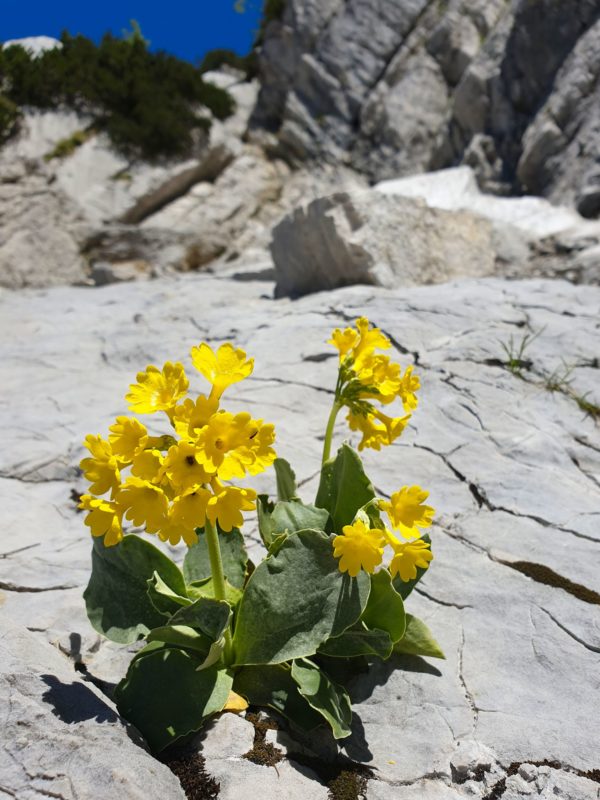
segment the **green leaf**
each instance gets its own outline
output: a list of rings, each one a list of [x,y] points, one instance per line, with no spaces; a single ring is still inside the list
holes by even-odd
[[[187,587],[189,597],[198,598],[204,597],[209,598],[215,598],[215,592],[214,583],[212,577],[201,581],[195,581]],[[225,584],[225,599],[231,606],[235,607],[239,602],[243,594],[243,590],[232,586],[226,579]]]
[[[394,644],[386,631],[375,629],[369,630],[361,621],[347,630],[340,636],[330,639],[319,648],[319,654],[337,658],[349,658],[361,656],[376,656],[384,660],[388,659],[393,651]]]
[[[272,518],[272,513],[274,509],[274,505],[266,494],[262,494],[257,496],[257,516],[260,535],[264,545],[268,549],[273,544],[274,538]]]
[[[147,636],[147,642],[161,642],[180,647],[192,649],[201,653],[206,657],[212,643],[209,638],[190,627],[181,625],[168,625],[155,628]]]
[[[355,579],[339,571],[337,561],[333,556],[332,539],[320,531],[307,530],[296,533],[288,537],[276,555],[267,557],[257,568],[247,583],[242,600],[238,608],[234,644],[236,664],[274,664],[314,654],[322,643],[332,636],[338,635],[357,621],[366,605],[370,588],[370,578],[362,571]]]
[[[135,534],[128,534],[117,546],[105,547],[100,538],[95,538],[92,553],[92,572],[89,583],[84,593],[88,617],[95,630],[118,643],[129,644],[146,635],[151,629],[164,624],[164,616],[153,606],[147,593],[147,581],[157,572],[178,593],[185,594],[185,584],[180,570],[169,558],[146,540]]]
[[[280,551],[281,547],[286,540],[290,534],[284,533],[275,536],[272,543],[268,549],[268,555],[275,555]]]
[[[394,646],[394,653],[403,653],[445,659],[445,655],[437,642],[433,637],[427,625],[419,619],[410,614],[406,614],[406,631],[403,638]]]
[[[292,722],[301,729],[308,732],[312,730],[322,723],[322,718],[317,712],[313,710],[299,692],[297,684],[293,681],[290,668],[286,665],[245,666],[236,673],[233,687],[234,691],[246,698],[249,704],[259,706],[273,708]]]
[[[405,582],[403,582],[398,574],[393,580],[393,585],[396,591],[405,599],[409,596],[415,587],[426,573],[428,568],[423,568],[417,567],[417,576],[412,580]],[[431,544],[431,539],[428,534],[424,534],[421,538],[425,541]]]
[[[376,629],[386,631],[389,635],[393,643],[399,641],[405,633],[406,625],[406,618],[402,596],[394,589],[389,571],[386,569],[382,569],[371,576],[371,589],[368,602],[361,619],[367,627],[372,630]]]
[[[159,649],[132,662],[126,676],[116,687],[115,698],[119,713],[133,724],[143,735],[153,752],[157,753],[183,736],[198,730],[207,717],[222,710],[226,702],[232,686],[232,677],[226,670],[213,667],[198,671],[199,661],[194,656],[179,649]]]
[[[239,529],[234,528],[230,533],[225,533],[219,530],[219,541],[223,564],[223,569],[225,576],[231,585],[241,589],[244,584],[248,556],[245,548],[244,539]],[[205,533],[202,529],[197,529],[198,543],[189,548],[184,560],[183,573],[186,583],[190,584],[198,581],[202,581],[212,576],[209,556]]]
[[[171,625],[186,625],[199,631],[205,635],[212,641],[218,640],[223,634],[229,623],[231,615],[231,610],[227,602],[208,598],[200,598],[190,605],[177,611],[169,621]]]
[[[328,512],[324,509],[304,504],[298,500],[293,501],[276,503],[271,515],[272,534],[277,535],[283,533],[293,533],[302,530],[325,530],[329,517]]]
[[[273,465],[276,473],[278,499],[281,501],[289,501],[297,498],[296,476],[289,463],[284,459],[280,458],[276,458]]]
[[[291,674],[293,679],[297,684],[301,695],[306,699],[310,706],[320,714],[330,724],[335,739],[345,738],[351,734],[352,713],[350,700],[345,690],[339,685],[334,683],[311,661],[305,658],[296,660],[292,663]]]
[[[166,616],[170,616],[177,611],[179,607],[192,604],[185,591],[183,596],[174,591],[164,582],[159,574],[155,571],[153,575],[147,582],[147,591],[150,601],[157,611]]]
[[[257,507],[259,522],[259,530],[265,546],[269,549],[280,535],[293,533],[302,530],[325,530],[329,517],[328,511],[311,505],[306,505],[297,499],[289,501],[280,501],[274,504],[269,501],[266,495],[260,495]]]
[[[225,646],[225,640],[223,636],[214,642],[210,638],[190,627],[181,625],[169,625],[153,629],[147,637],[149,643],[165,645],[193,650],[202,659],[197,667],[198,670],[205,669],[214,665],[220,658]]]
[[[375,497],[375,491],[364,471],[360,457],[348,444],[342,444],[334,460],[328,462],[323,466],[320,484],[315,503],[317,507],[324,508],[329,511],[333,524],[333,531],[341,535],[343,526],[352,523],[358,511]]]

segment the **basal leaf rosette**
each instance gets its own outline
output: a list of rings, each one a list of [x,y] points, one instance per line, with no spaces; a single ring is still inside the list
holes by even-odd
[[[189,381],[182,364],[166,362],[161,369],[151,364],[139,374],[126,397],[131,411],[139,415],[156,414],[164,418],[170,429],[161,435],[151,435],[145,424],[135,417],[119,416],[109,430],[108,437],[89,435],[84,442],[91,454],[80,463],[85,477],[90,483],[89,493],[82,496],[80,508],[88,512],[84,520],[94,537],[104,537],[105,546],[116,546],[123,538],[123,527],[126,523],[173,545],[183,542],[190,547],[198,542],[197,529],[205,526],[207,520],[226,532],[242,526],[245,513],[256,509],[256,494],[253,489],[230,485],[230,481],[261,473],[272,464],[276,456],[273,446],[275,437],[274,426],[243,412],[233,414],[220,407],[221,398],[227,387],[250,376],[254,361],[227,342],[214,351],[206,342],[191,350],[192,363],[210,384],[210,393],[188,398]]]

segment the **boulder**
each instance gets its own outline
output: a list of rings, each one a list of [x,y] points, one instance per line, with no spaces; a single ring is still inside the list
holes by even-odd
[[[432,210],[422,201],[388,196],[367,190],[359,192],[339,193],[301,205],[274,227],[271,249],[277,275],[276,296],[297,295],[359,283],[388,287],[438,283],[460,276],[474,277],[494,274],[496,256],[491,225],[485,220],[468,213]]]

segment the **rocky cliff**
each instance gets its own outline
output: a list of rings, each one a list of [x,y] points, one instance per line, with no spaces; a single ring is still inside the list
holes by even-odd
[[[498,193],[532,193],[575,204],[585,216],[596,216],[600,210],[600,2],[595,0],[294,0],[287,0],[281,18],[268,24],[260,57],[262,87],[251,124],[274,133],[273,147],[290,160],[320,159],[348,163],[374,181],[464,163],[474,167],[482,187]]]

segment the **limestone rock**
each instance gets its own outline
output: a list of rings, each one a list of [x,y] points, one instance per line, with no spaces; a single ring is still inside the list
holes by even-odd
[[[52,647],[39,641],[32,634],[2,618],[0,622],[0,696],[4,714],[0,755],[0,791],[7,797],[17,797],[23,800],[44,796],[90,800],[94,798],[161,798],[165,800],[184,800],[185,796],[177,778],[162,764],[151,757],[142,747],[139,735],[123,723],[110,702],[94,685],[81,679],[66,659]]]
[[[597,216],[598,204],[585,176],[598,162],[598,0],[541,0],[535,4],[527,0],[450,0],[442,3],[408,0],[383,5],[375,0],[353,0],[345,3],[334,0],[315,8],[314,0],[288,0],[280,18],[267,26],[259,55],[261,88],[251,122],[254,129],[266,128],[273,138],[268,146],[288,160],[350,163],[374,181],[465,163],[477,166],[477,178],[485,189],[503,194],[528,192],[576,205],[585,216]],[[485,136],[487,156],[476,147]]]
[[[441,282],[457,276],[489,275],[494,272],[495,256],[490,225],[483,219],[460,212],[440,212],[431,210],[423,202],[388,197],[368,191],[357,193],[341,193],[318,199],[296,209],[275,227],[271,249],[276,268],[278,296],[303,294],[355,283],[392,287]]]
[[[597,423],[578,406],[577,396],[598,404],[600,288],[555,281],[507,281],[491,278],[399,289],[353,286],[297,299],[272,300],[264,282],[239,282],[201,273],[95,288],[63,287],[0,293],[0,382],[4,390],[0,414],[0,618],[28,628],[42,650],[34,663],[69,686],[80,681],[67,659],[84,662],[91,676],[113,683],[122,675],[132,652],[101,640],[86,620],[81,594],[89,575],[90,540],[72,494],[84,488],[77,472],[85,433],[103,432],[126,407],[121,398],[140,367],[184,356],[190,345],[204,339],[214,344],[230,339],[256,357],[254,375],[227,391],[226,407],[235,412],[247,409],[276,424],[278,453],[294,465],[304,499],[311,501],[316,491],[324,427],[332,400],[336,355],[325,343],[332,329],[365,314],[390,336],[402,366],[414,363],[422,382],[421,401],[404,435],[384,453],[364,452],[365,466],[379,493],[390,493],[406,482],[426,486],[437,513],[432,533],[435,561],[406,606],[429,624],[447,654],[446,662],[403,657],[356,677],[350,688],[355,716],[353,735],[341,743],[342,754],[374,768],[366,793],[370,800],[485,798],[504,779],[508,797],[596,799],[598,722],[600,626],[599,606],[572,584],[600,594],[597,515],[600,502],[600,437]],[[46,710],[36,723],[40,741],[18,752],[18,734],[8,735],[8,748],[21,762],[6,759],[8,775],[22,762],[31,776],[52,774],[54,754],[81,774],[97,776],[95,796],[111,797],[107,776],[119,766],[119,796],[136,796],[136,786],[171,800],[171,776],[124,735],[119,722],[99,722],[97,716],[66,726],[39,699],[51,686],[16,682]],[[299,748],[284,746],[280,731],[275,742],[287,755],[275,771],[240,758],[252,734],[245,719],[223,717],[205,730],[197,744],[224,796],[327,797],[327,788],[293,759]],[[522,379],[509,372],[502,344],[542,330],[526,351]],[[1,782],[25,800],[48,782],[38,777],[7,783]],[[337,749],[314,735],[309,743],[319,764],[336,762]],[[569,389],[550,391],[551,375],[564,362],[572,368]],[[256,490],[275,493],[275,477],[270,470],[251,482]],[[84,760],[62,748],[63,734],[75,734]],[[335,430],[336,442],[356,440],[341,415]],[[253,523],[245,528],[253,558],[262,555]],[[184,548],[164,548],[181,560]],[[46,649],[52,641],[66,654]]]
[[[65,283],[84,283],[88,280],[86,264],[80,253],[80,242],[83,236],[84,222],[75,206],[66,195],[54,186],[43,172],[32,171],[29,175],[25,169],[25,174],[8,173],[8,182],[0,182],[0,286],[14,288],[44,286]]]
[[[223,253],[226,248],[226,240],[214,232],[199,237],[190,232],[181,232],[162,227],[111,224],[103,227],[89,236],[83,246],[83,251],[92,268],[92,278],[98,283],[112,282],[110,276],[111,270],[115,270],[114,275],[127,273],[130,279],[137,273],[139,277],[147,277],[175,270],[184,271],[198,269]]]

